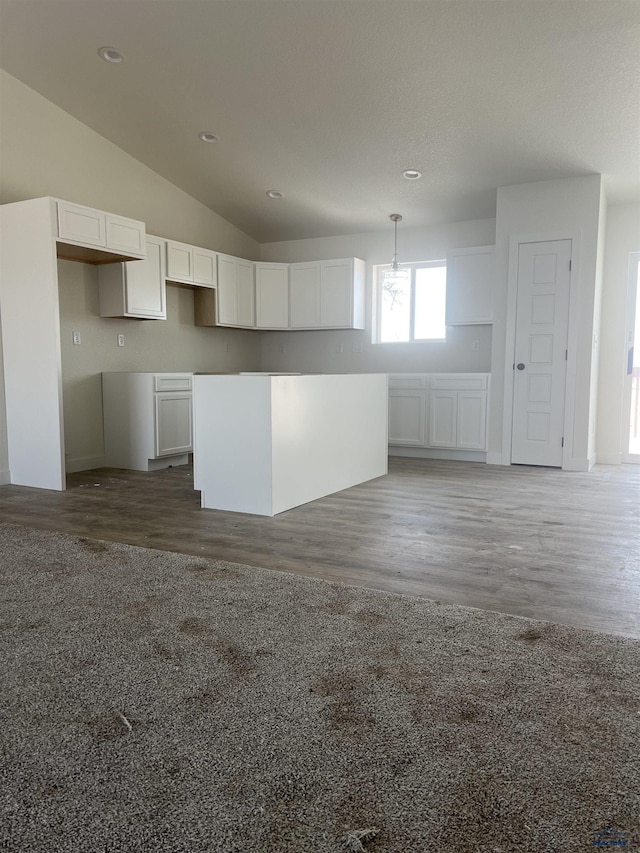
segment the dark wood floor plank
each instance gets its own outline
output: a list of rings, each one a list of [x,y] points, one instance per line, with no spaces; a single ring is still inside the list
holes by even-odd
[[[107,469],[69,475],[67,492],[58,493],[12,486],[0,487],[0,519],[36,527],[226,560],[492,610],[640,637],[640,466],[598,467],[588,474],[540,468],[507,467],[393,457],[389,475],[269,518],[201,509],[188,466],[148,474]]]

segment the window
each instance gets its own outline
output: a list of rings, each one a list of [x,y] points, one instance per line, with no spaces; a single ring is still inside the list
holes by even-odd
[[[446,265],[444,261],[400,265],[410,271],[410,277],[406,285],[384,286],[384,273],[388,266],[377,267],[377,343],[409,342],[446,339],[445,314],[446,280]]]

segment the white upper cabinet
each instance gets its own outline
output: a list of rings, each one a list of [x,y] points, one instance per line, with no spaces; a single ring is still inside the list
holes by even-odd
[[[57,203],[58,241],[71,245],[102,249],[130,257],[144,258],[145,254],[145,223],[82,206],[61,201]]]
[[[255,327],[255,309],[254,266],[253,262],[231,256],[218,254],[218,284],[217,288],[216,317],[218,325],[251,328]]]
[[[174,241],[167,241],[167,279],[171,281],[194,284],[204,287],[216,287],[217,281],[217,253],[209,250]]]
[[[446,326],[461,325],[491,324],[493,320],[493,292],[495,273],[495,255],[493,246],[456,249],[449,252],[447,258],[446,311]]]
[[[289,272],[287,264],[265,263],[255,263],[256,322],[256,328],[273,329],[289,329]]]
[[[365,328],[365,279],[366,263],[360,259],[349,258],[343,259],[290,264],[290,328],[312,329],[323,328],[348,328],[361,329]]]
[[[122,263],[103,264],[98,267],[100,317],[126,317],[142,319],[166,319],[165,282],[165,241],[160,238],[146,236],[146,257],[142,260],[130,261]]]
[[[321,271],[319,262],[291,263],[289,267],[290,284],[289,297],[290,303],[289,324],[291,329],[302,328],[320,328],[320,277]]]

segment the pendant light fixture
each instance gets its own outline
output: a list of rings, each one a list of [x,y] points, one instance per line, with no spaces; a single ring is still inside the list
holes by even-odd
[[[394,253],[391,267],[384,272],[383,281],[383,287],[391,292],[392,294],[397,293],[402,286],[408,283],[410,275],[409,269],[405,268],[400,268],[398,263],[397,240],[397,223],[402,220],[401,214],[390,214],[390,220],[394,222]]]

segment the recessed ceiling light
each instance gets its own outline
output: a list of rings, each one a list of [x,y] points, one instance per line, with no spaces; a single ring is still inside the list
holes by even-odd
[[[273,199],[280,199],[284,197],[284,193],[281,192],[276,190],[268,190],[266,193],[267,197]]]
[[[402,174],[405,178],[409,180],[419,180],[422,176],[422,172],[416,169],[405,169]]]
[[[203,131],[198,134],[200,140],[207,143],[212,144],[218,143],[220,140],[218,136],[213,133],[209,131]]]
[[[100,48],[98,52],[101,58],[106,61],[115,64],[119,64],[124,62],[125,58],[124,54],[115,48],[106,46]]]

